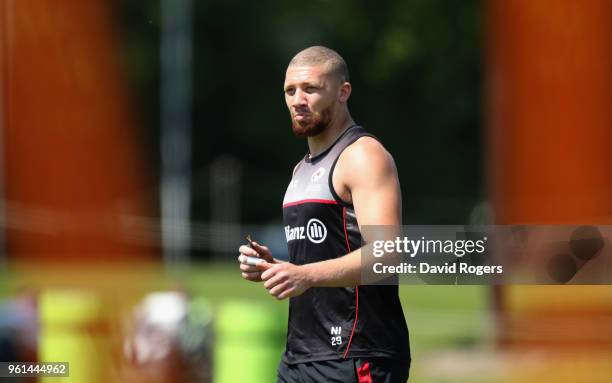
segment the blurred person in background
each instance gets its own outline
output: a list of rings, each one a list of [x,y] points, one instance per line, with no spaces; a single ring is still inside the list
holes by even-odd
[[[288,65],[284,86],[285,100],[291,116],[293,133],[299,137],[306,137],[309,151],[295,167],[283,201],[283,219],[289,255],[289,263],[275,259],[267,247],[254,242],[249,246],[241,246],[239,260],[242,277],[250,281],[261,282],[271,295],[278,299],[290,298],[289,318],[286,348],[278,369],[278,382],[407,382],[410,364],[408,331],[399,299],[397,285],[387,286],[361,285],[361,248],[363,241],[360,225],[384,225],[397,227],[401,226],[401,192],[394,161],[380,142],[352,119],[347,104],[352,90],[346,63],[337,52],[323,46],[312,46],[298,53]],[[247,263],[247,257],[257,257],[265,260],[255,266]]]
[[[5,362],[17,361],[28,362],[34,362],[37,358],[38,336],[39,325],[38,321],[37,298],[37,291],[28,287],[16,293],[13,297],[0,301],[0,361]]]

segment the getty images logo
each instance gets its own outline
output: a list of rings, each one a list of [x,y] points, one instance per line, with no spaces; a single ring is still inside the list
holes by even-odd
[[[326,238],[327,230],[324,224],[320,220],[313,218],[308,221],[306,228],[306,233],[309,240],[314,243],[319,243],[323,242]]]

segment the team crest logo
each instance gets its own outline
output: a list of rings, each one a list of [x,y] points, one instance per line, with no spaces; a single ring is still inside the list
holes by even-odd
[[[313,218],[308,221],[306,228],[306,234],[308,239],[312,242],[317,244],[323,242],[326,238],[327,230],[324,224],[319,219]]]
[[[312,174],[311,178],[311,182],[316,182],[323,176],[325,172],[325,168],[321,167],[318,169]]]

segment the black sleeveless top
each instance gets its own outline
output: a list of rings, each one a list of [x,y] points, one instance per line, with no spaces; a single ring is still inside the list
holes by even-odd
[[[298,297],[290,298],[287,342],[283,360],[288,364],[356,357],[385,357],[403,360],[409,359],[408,332],[398,295],[398,286],[372,286],[365,285],[356,287],[312,287]],[[306,157],[297,165],[283,201],[283,217],[290,262],[299,265],[340,257],[362,246],[362,239],[353,206],[342,201],[333,188],[332,177],[337,160],[343,150],[361,137],[372,136],[359,126],[352,126],[343,133],[329,149],[312,158]]]

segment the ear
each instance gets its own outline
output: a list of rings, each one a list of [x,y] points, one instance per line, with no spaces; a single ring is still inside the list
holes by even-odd
[[[350,96],[352,90],[352,86],[349,82],[345,82],[341,84],[341,85],[338,92],[338,100],[342,103],[346,103],[348,100]]]

